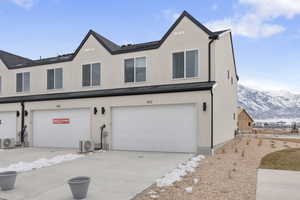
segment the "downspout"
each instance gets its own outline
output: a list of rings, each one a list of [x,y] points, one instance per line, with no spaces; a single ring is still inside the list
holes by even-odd
[[[24,134],[23,132],[25,124],[25,118],[24,120],[25,116],[25,108],[23,100],[21,103],[21,136],[20,134],[21,138],[21,142],[23,145],[24,141]]]
[[[211,48],[213,42],[219,38],[219,36],[217,35],[213,35],[209,37],[210,40],[208,44],[208,82],[212,81],[211,80]],[[214,115],[213,98],[213,86],[210,90],[211,96],[211,153],[213,153],[214,143],[214,123],[213,118],[214,120]]]

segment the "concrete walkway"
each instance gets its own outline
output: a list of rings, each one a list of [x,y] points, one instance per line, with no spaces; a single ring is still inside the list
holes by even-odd
[[[67,180],[75,176],[91,176],[91,182],[88,199],[93,200],[105,199],[110,200],[129,200],[149,186],[158,178],[164,175],[169,171],[177,166],[181,162],[185,161],[191,156],[190,154],[170,153],[131,152],[119,151],[110,151],[112,152],[97,153],[83,157],[78,159],[53,166],[19,174],[17,178],[16,189],[6,192],[0,191],[0,198],[11,200],[71,200],[72,198],[69,188],[67,184]]]
[[[300,172],[298,171],[275,170],[264,169],[260,169],[258,170],[257,179],[257,185],[256,200],[299,200],[300,198]]]

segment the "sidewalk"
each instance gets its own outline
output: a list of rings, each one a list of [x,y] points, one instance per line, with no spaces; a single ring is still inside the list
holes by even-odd
[[[300,198],[300,171],[273,170],[265,169],[258,169],[257,176],[257,183],[256,200],[299,200]]]

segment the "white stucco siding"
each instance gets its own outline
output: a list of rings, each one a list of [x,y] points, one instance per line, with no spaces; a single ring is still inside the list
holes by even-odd
[[[214,76],[217,83],[213,90],[214,96],[214,145],[217,145],[223,143],[228,140],[232,139],[234,136],[234,132],[236,129],[236,113],[234,118],[234,113],[236,112],[237,100],[237,80],[235,70],[234,62],[234,58],[232,52],[230,36],[230,32],[223,34],[219,39],[215,41],[213,49],[214,63]],[[233,80],[233,85],[231,82],[231,77]],[[229,73],[229,79],[228,76],[228,71]]]
[[[125,107],[161,105],[170,105],[191,104],[195,105],[195,111],[197,114],[197,119],[196,123],[197,127],[197,148],[209,148],[210,144],[210,115],[209,110],[203,112],[202,106],[203,102],[207,102],[209,109],[210,95],[209,91],[197,91],[193,92],[173,93],[128,96],[116,97],[94,98],[83,99],[65,100],[54,101],[32,102],[25,102],[25,108],[28,112],[28,116],[25,119],[25,123],[28,127],[29,139],[31,146],[33,142],[33,113],[37,111],[50,110],[79,109],[90,109],[91,115],[90,121],[91,125],[91,136],[93,141],[100,142],[99,129],[102,124],[106,124],[105,132],[106,130],[108,133],[107,142],[111,145],[112,136],[111,138],[112,128],[112,109],[118,107]],[[9,110],[10,104],[0,104],[0,109]],[[94,106],[98,109],[98,114],[93,114]],[[105,114],[101,115],[101,108],[105,107]],[[20,124],[20,116],[18,119]]]

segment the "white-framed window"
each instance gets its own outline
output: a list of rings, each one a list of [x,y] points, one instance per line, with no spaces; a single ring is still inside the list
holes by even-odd
[[[57,89],[62,89],[63,87],[63,69],[61,68],[55,68],[53,69],[47,69],[47,88],[48,90]]]
[[[146,57],[137,57],[135,58],[128,58],[124,60],[124,79],[125,83],[136,82],[145,82],[146,80]]]
[[[16,76],[16,92],[29,92],[30,90],[30,72],[23,72],[21,73],[17,73]]]
[[[173,79],[182,78],[187,78],[198,77],[199,75],[199,52],[196,48],[195,50],[187,50],[178,52],[174,52],[172,55],[172,65],[173,73],[172,75]]]
[[[91,64],[86,64],[82,65],[82,85],[83,87],[96,86],[100,86],[101,78],[101,64],[99,63],[95,63]]]

